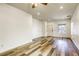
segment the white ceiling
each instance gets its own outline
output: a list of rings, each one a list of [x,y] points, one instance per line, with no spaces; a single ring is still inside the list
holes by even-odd
[[[66,17],[70,15],[71,17],[73,13],[76,8],[76,6],[79,4],[75,3],[49,3],[47,4],[49,5],[45,6],[41,4],[37,4],[39,5],[35,8],[32,8],[32,4],[30,3],[10,3],[9,5],[16,7],[28,13],[29,13],[35,18],[42,20],[49,20],[47,21],[56,20],[64,20],[69,19]],[[60,9],[60,6],[63,6],[63,9]],[[37,14],[41,13],[40,14],[40,15]]]

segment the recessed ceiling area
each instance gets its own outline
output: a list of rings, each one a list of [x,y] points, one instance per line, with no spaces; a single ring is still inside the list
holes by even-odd
[[[31,14],[34,18],[46,21],[60,20],[66,20],[71,18],[73,14],[73,13],[76,8],[78,4],[76,3],[48,3],[46,6],[39,3],[37,5],[35,8],[32,8],[32,4],[30,3],[9,3],[9,5],[13,6],[22,10],[26,12]]]

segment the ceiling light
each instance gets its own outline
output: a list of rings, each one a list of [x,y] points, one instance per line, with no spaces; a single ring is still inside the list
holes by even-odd
[[[32,3],[32,8],[38,7],[36,6],[39,4],[35,3]]]
[[[63,9],[63,6],[60,6],[60,9]]]
[[[32,5],[35,5],[35,7],[39,4],[35,3],[32,3]]]

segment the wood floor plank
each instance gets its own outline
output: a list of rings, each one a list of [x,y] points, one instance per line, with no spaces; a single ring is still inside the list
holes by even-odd
[[[43,51],[42,49],[42,54],[43,56],[47,56],[50,55],[50,51],[51,52],[53,47],[51,46],[53,45],[51,45],[47,46]]]
[[[40,44],[35,47],[31,49],[24,53],[26,56],[27,56],[39,48],[40,48]]]

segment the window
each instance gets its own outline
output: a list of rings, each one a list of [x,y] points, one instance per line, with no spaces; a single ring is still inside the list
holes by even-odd
[[[63,33],[64,35],[65,31],[65,24],[58,24],[58,31],[59,33]]]

